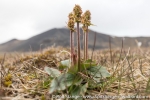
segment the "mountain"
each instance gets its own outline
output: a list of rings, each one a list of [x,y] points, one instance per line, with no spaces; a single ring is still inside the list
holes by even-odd
[[[55,46],[58,46],[69,47],[70,43],[70,34],[68,29],[64,28],[55,28],[53,29],[52,29],[37,35],[30,38],[26,40],[20,40],[14,39],[2,44],[0,44],[0,51],[2,52],[23,51],[23,52],[30,51],[37,51],[44,48],[51,46],[55,44]],[[98,49],[110,48],[109,47],[109,36],[111,40],[111,44],[112,48],[117,48],[121,47],[122,37],[113,37],[109,35],[104,34],[96,32],[96,44],[95,48]],[[150,37],[124,37],[124,47],[137,47],[136,40],[141,42],[142,43],[142,47],[149,47],[150,45]],[[89,30],[89,48],[92,48],[93,46],[94,38],[94,34],[95,32],[91,30]],[[82,38],[82,30],[80,30],[81,34],[81,40]],[[75,38],[76,40],[76,37]],[[81,41],[82,43],[82,40]]]

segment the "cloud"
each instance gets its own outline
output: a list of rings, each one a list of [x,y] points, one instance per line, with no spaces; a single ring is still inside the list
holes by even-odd
[[[81,5],[83,11],[88,10],[90,10],[92,14],[92,23],[96,25],[97,26],[91,26],[90,28],[96,31],[101,32],[112,35],[121,36],[150,36],[149,34],[150,32],[149,28],[150,24],[150,11],[149,13],[150,5],[149,7],[150,1],[148,0],[62,0],[64,1],[56,0],[5,0],[1,0],[0,3],[0,43],[3,42],[8,41],[8,40],[13,38],[24,39],[30,38],[30,37],[55,27],[62,27],[66,26],[66,23],[68,19],[67,17],[69,12],[71,12],[75,4],[80,4],[80,7]]]

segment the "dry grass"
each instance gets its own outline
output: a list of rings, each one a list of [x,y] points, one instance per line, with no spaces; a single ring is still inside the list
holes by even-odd
[[[68,59],[69,57],[69,53],[61,53],[63,50],[68,51],[70,50],[65,48],[60,47],[56,48],[52,47],[39,52],[35,52],[25,53],[27,54],[20,53],[6,54],[5,59],[2,53],[0,58],[1,66],[0,64],[2,76],[1,77],[1,82],[0,95],[2,100],[51,100],[51,94],[48,94],[49,89],[49,85],[51,81],[51,80],[47,74],[43,69],[46,66],[58,68],[59,63],[61,60]],[[150,98],[150,83],[148,83],[150,80],[150,50],[148,49],[134,49],[130,50],[130,48],[127,49],[123,49],[121,54],[121,49],[113,49],[111,55],[109,49],[107,50],[100,50],[94,51],[93,59],[98,63],[103,66],[105,66],[110,73],[111,73],[111,77],[107,78],[105,82],[103,82],[101,87],[99,88],[95,88],[94,90],[90,90],[90,88],[87,92],[87,95],[98,95],[117,96],[121,95],[128,96],[138,95],[139,96],[146,96]],[[11,78],[8,80],[6,80],[6,76],[7,78],[9,73],[11,74]],[[89,58],[91,57],[92,51],[89,51]],[[10,84],[5,84],[9,81],[13,82]]]

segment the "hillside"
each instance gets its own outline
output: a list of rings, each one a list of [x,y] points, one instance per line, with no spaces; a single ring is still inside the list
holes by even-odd
[[[60,29],[55,28],[53,29],[52,29],[37,35],[30,38],[26,40],[20,40],[14,39],[2,44],[0,44],[0,50],[1,52],[8,51],[6,52],[19,51],[24,51],[22,52],[29,51],[37,51],[53,45],[58,46],[68,47],[69,45],[69,38],[70,38],[69,34],[69,30],[65,28],[58,28]],[[100,33],[97,32],[96,37],[96,49],[110,48],[109,47],[109,37],[111,37],[112,48],[113,47],[121,47],[121,45],[122,37],[114,37]],[[142,42],[142,47],[146,47],[150,46],[150,37],[133,37],[135,38],[127,37],[123,37],[125,38],[124,43],[124,47],[136,47],[137,45],[135,41],[136,40]],[[89,47],[91,48],[93,46],[94,36],[94,31],[90,30],[89,33]],[[81,40],[82,38],[82,30],[80,30],[81,34]]]

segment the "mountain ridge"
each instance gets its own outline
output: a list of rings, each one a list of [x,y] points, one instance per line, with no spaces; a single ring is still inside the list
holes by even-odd
[[[9,41],[2,44],[0,44],[0,51],[5,52],[21,51],[25,52],[30,51],[37,51],[48,47],[53,45],[54,43],[57,46],[69,47],[70,43],[70,33],[68,29],[66,28],[55,28],[48,30],[40,34],[34,36],[30,38],[25,40],[21,40],[13,39]],[[109,48],[109,39],[110,37],[111,41],[112,48],[117,48],[121,47],[121,42],[123,37],[117,37],[118,36],[113,37],[113,36],[102,33],[96,32],[96,45],[95,47],[96,49],[100,49]],[[150,45],[150,37],[124,37],[125,38],[124,43],[124,47],[137,47],[135,40],[142,42],[142,47],[149,47]],[[92,48],[93,46],[94,38],[94,34],[95,32],[93,30],[89,30],[89,48]],[[80,29],[81,36],[81,40],[83,38],[82,35],[82,29]],[[75,38],[76,40],[76,37]],[[81,41],[82,43],[82,40]]]

